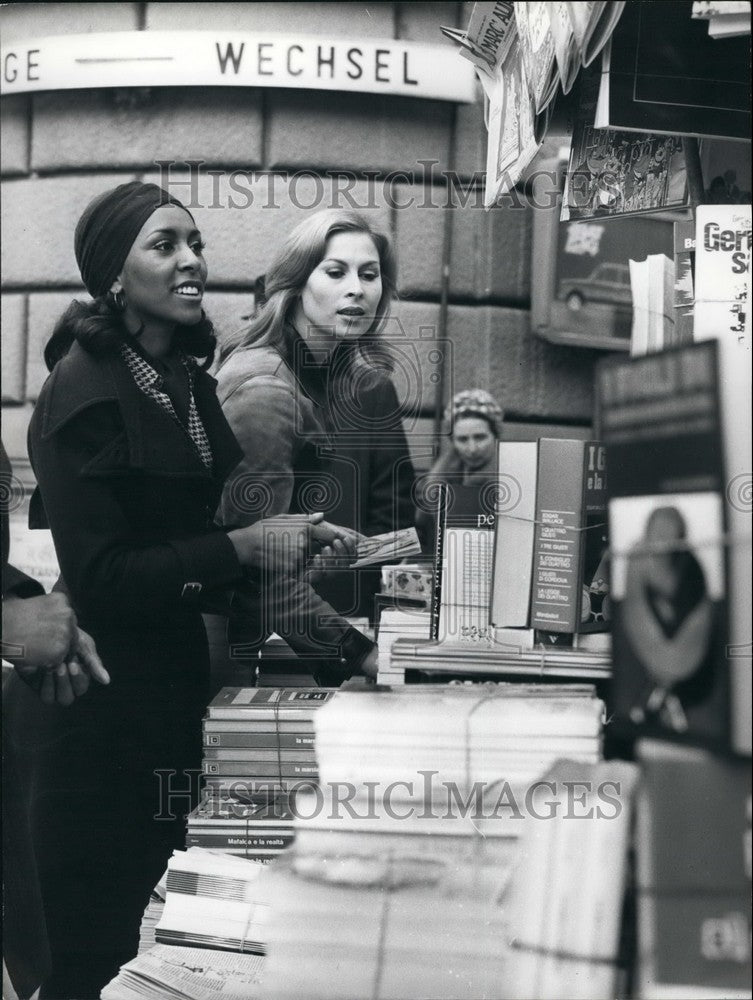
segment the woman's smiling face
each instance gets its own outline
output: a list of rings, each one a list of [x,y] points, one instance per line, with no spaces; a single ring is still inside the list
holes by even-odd
[[[324,258],[311,273],[303,290],[295,310],[293,320],[298,332],[308,340],[314,340],[322,347],[328,342],[332,349],[339,340],[357,340],[372,328],[382,295],[382,285],[379,254],[373,239],[367,233],[350,231],[333,234],[327,242]]]
[[[178,206],[166,205],[157,209],[147,220],[133,243],[116,284],[122,286],[126,304],[125,319],[129,328],[144,325],[148,328],[160,327],[170,329],[178,325],[192,325],[201,321],[202,311],[201,305],[207,274],[207,266],[203,256],[203,243],[193,220],[187,212]]]

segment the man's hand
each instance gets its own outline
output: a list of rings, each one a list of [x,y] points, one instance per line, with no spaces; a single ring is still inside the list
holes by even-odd
[[[87,692],[92,679],[103,685],[110,684],[110,677],[98,655],[94,641],[90,635],[78,627],[67,660],[52,670],[46,670],[40,680],[39,693],[42,701],[46,704],[56,703],[63,706],[67,706]]]
[[[72,645],[76,631],[76,617],[65,594],[55,593],[26,599],[10,598],[3,600],[3,658],[13,663],[16,668],[52,668],[61,663],[66,657]]]
[[[355,559],[356,548],[361,536],[351,529],[329,524],[324,521],[322,513],[311,514],[279,515],[262,520],[251,526],[229,532],[228,536],[235,548],[242,566],[264,567],[271,572],[290,575],[299,572],[308,560],[326,550],[326,561],[337,561],[337,565],[347,565]],[[317,569],[325,568],[321,564]]]
[[[102,684],[109,684],[110,678],[97,653],[93,638],[76,625],[76,617],[66,595],[60,591],[47,595],[27,599],[9,598],[3,602],[3,657],[13,663],[17,673],[40,697],[45,704],[69,705],[88,690],[91,678]]]

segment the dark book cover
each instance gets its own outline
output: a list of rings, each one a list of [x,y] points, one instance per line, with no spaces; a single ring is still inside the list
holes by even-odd
[[[666,0],[660,3],[640,1],[627,4],[612,37],[608,79],[609,94],[608,125],[613,128],[674,134],[750,139],[750,37],[716,39],[709,36],[707,22],[691,19],[691,3]]]
[[[643,740],[636,747],[642,771],[636,826],[639,959],[637,972],[642,996],[657,996],[662,986],[707,988],[725,992],[750,990],[751,972],[751,771],[748,761],[715,755],[701,749]]]
[[[604,445],[597,441],[542,438],[539,444],[539,457],[531,621],[532,627],[549,632],[571,633],[604,631],[608,629],[606,553],[606,455]]]
[[[723,451],[720,423],[716,342],[709,341],[639,358],[602,362],[597,379],[600,432],[610,452],[609,519],[613,645],[613,676],[611,704],[616,728],[726,746],[729,739],[729,665],[725,651],[727,604]]]

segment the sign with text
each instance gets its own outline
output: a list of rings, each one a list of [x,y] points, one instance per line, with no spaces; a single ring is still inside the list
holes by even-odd
[[[473,67],[451,48],[386,39],[351,40],[279,34],[196,31],[132,31],[47,37],[16,43],[2,49],[2,93],[113,87],[182,86],[231,86],[291,88],[400,95],[471,103],[475,98]]]

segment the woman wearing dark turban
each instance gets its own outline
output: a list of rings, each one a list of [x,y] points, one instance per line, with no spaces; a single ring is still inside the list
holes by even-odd
[[[92,303],[73,303],[59,321],[44,353],[52,373],[42,389],[29,430],[29,451],[39,488],[32,501],[32,521],[51,528],[65,586],[81,626],[93,635],[112,682],[66,708],[44,705],[22,683],[12,683],[5,702],[11,744],[29,788],[32,835],[52,953],[52,975],[42,988],[42,997],[93,998],[137,950],[140,917],[173,849],[183,846],[184,815],[195,802],[201,758],[200,729],[208,691],[208,654],[200,610],[209,593],[231,588],[261,564],[263,541],[274,535],[277,571],[294,571],[309,542],[354,550],[353,541],[320,521],[321,515],[281,518],[230,532],[214,527],[213,518],[224,480],[242,455],[216,399],[214,381],[203,368],[212,360],[215,339],[201,306],[207,271],[201,237],[188,210],[155,185],[130,182],[104,194],[89,205],[75,231],[76,258]]]

